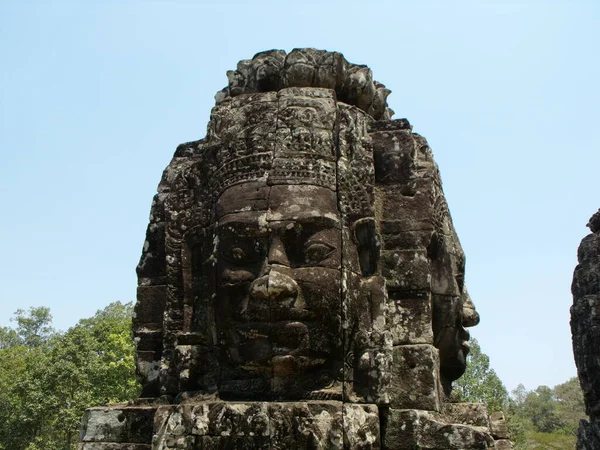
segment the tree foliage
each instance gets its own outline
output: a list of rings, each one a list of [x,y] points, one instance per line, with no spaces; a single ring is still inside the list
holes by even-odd
[[[456,381],[453,387],[454,391],[461,401],[486,404],[490,413],[505,409],[508,403],[508,392],[504,385],[496,373],[490,366],[489,357],[482,352],[479,344],[476,339],[472,339],[469,354],[467,358],[467,368],[464,375]]]
[[[510,410],[515,422],[519,423],[525,431],[526,443],[516,448],[522,449],[529,448],[544,448],[555,449],[574,448],[578,426],[580,419],[585,417],[585,410],[582,392],[577,378],[573,377],[566,382],[551,388],[547,386],[540,386],[531,391],[527,391],[523,385],[519,385],[512,393]]]
[[[31,307],[27,312],[21,309],[16,310],[13,318],[11,318],[11,322],[16,322],[17,326],[16,329],[5,327],[0,327],[0,349],[4,349],[22,345],[30,348],[39,347],[47,343],[56,332],[52,327],[52,316],[48,307]]]
[[[133,346],[130,334],[132,305],[117,303],[111,304],[91,318],[84,319],[64,333],[55,333],[51,326],[51,316],[48,308],[31,308],[27,314],[20,309],[15,315],[16,329],[0,329],[0,359],[3,369],[0,373],[0,450],[61,450],[74,449],[78,440],[80,423],[85,407],[125,401],[136,397],[139,389],[134,377]]]
[[[574,448],[579,421],[585,414],[583,396],[577,377],[572,378],[566,382],[551,388],[547,386],[540,386],[530,392],[521,384],[509,396],[502,382],[490,365],[489,357],[482,352],[477,340],[472,340],[467,369],[463,377],[455,382],[454,393],[461,401],[486,403],[490,412],[503,410],[506,416],[511,437],[516,449],[521,450],[536,448],[560,449]]]
[[[576,376],[566,382],[554,387],[554,397],[557,403],[556,412],[563,422],[563,431],[576,437],[580,420],[586,417],[585,412],[585,406],[583,392]]]
[[[529,418],[537,431],[548,433],[559,430],[564,426],[564,422],[557,412],[557,403],[554,397],[554,393],[552,389],[546,386],[540,386],[533,391],[529,392],[522,407],[523,407],[525,416]]]

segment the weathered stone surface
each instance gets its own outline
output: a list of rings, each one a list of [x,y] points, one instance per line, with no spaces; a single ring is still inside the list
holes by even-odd
[[[380,420],[378,408],[374,405],[354,404],[345,403],[343,409],[344,449],[381,449],[380,434]]]
[[[490,417],[490,430],[492,434],[495,439],[509,439],[510,436],[505,418],[503,412],[494,412]]]
[[[580,424],[578,439],[578,448],[600,448],[600,403],[600,210],[590,218],[588,225],[592,232],[582,240],[578,250],[578,264],[575,269],[571,288],[573,296],[573,305],[571,309],[571,326],[574,354],[580,383],[583,391],[586,408],[586,412],[590,417],[590,422],[582,420]]]
[[[153,418],[156,411],[156,407],[131,407],[125,406],[121,407],[117,407],[91,408],[85,411],[83,421],[83,425],[80,436],[80,441],[85,442],[116,442],[139,443],[151,443],[151,435],[153,427]]]
[[[384,440],[384,448],[388,450],[420,449],[439,450],[462,449],[485,449],[494,448],[494,440],[485,428],[458,424],[449,424],[438,414],[433,412],[416,410],[398,410],[390,409],[387,421],[387,427]]]
[[[588,422],[586,419],[582,419],[579,426],[578,433],[577,450],[596,450],[600,448],[600,423],[597,421]]]
[[[139,444],[117,443],[90,442],[91,443],[80,443],[78,446],[78,450],[151,450],[152,448],[150,444]]]
[[[119,407],[85,413],[83,441],[105,443],[152,443],[153,449],[280,449],[479,448],[490,436],[475,426],[488,426],[480,409],[441,408],[453,382],[465,372],[469,335],[465,328],[477,324],[479,317],[464,285],[465,258],[448,211],[436,162],[426,140],[414,132],[406,119],[394,120],[385,100],[390,91],[374,80],[369,67],[349,63],[340,53],[297,48],[289,53],[279,50],[259,53],[227,73],[228,86],[216,95],[205,139],[181,144],[163,174],[152,204],[146,238],[138,267],[138,294],[133,323],[137,372],[144,396],[162,401],[137,401],[130,417]],[[135,433],[133,424],[144,423],[143,439]],[[405,427],[398,430],[399,416]]]
[[[495,450],[509,450],[514,448],[511,441],[507,439],[500,439],[495,441]]]
[[[339,101],[358,107],[377,119],[390,117],[393,113],[387,108],[386,99],[390,92],[381,84],[373,80],[372,71],[367,67],[348,63],[342,54],[320,50],[303,48],[294,50],[288,54],[280,50],[272,50],[259,53],[250,60],[239,61],[237,70],[227,72],[229,82],[228,87],[219,92],[215,97],[218,104],[228,98],[250,93],[265,91],[276,91],[289,87],[317,87],[334,90]]]
[[[390,394],[390,407],[397,409],[419,409],[439,412],[441,407],[441,388],[439,378],[439,362],[437,349],[431,345],[405,345],[394,347],[392,356],[394,363],[392,370]]]
[[[174,448],[196,448],[190,445],[221,446],[231,448],[305,449],[309,448],[330,449],[380,449],[378,408],[374,405],[343,404],[342,402],[319,402],[307,401],[282,403],[272,402],[209,402],[160,407],[156,415],[153,448],[159,450]]]
[[[449,422],[453,423],[469,425],[481,427],[490,427],[490,419],[486,405],[482,403],[445,403],[443,409],[444,416]],[[492,429],[492,433],[497,440],[498,438]],[[492,418],[495,417],[493,413]]]
[[[389,120],[385,87],[373,81],[369,68],[348,63],[340,54],[300,48],[288,54],[279,50],[260,53],[228,74],[229,86],[218,95],[205,139],[180,145],[171,164],[165,171],[153,204],[146,243],[138,270],[140,285],[134,330],[138,351],[138,371],[145,395],[176,394],[183,390],[218,391],[223,398],[241,400],[323,398],[386,404],[394,364],[391,346],[428,344],[439,348],[441,381],[446,392],[464,370],[468,336],[464,327],[476,324],[478,317],[463,286],[464,258],[444,200],[439,173],[425,139],[414,133],[406,120]],[[369,287],[376,279],[378,288]]]

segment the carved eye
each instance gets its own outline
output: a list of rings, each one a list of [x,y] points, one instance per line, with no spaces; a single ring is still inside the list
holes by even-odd
[[[312,243],[308,243],[305,249],[305,262],[309,264],[312,263],[319,263],[326,259],[330,255],[335,248],[325,243],[319,242],[314,242]]]
[[[243,266],[249,264],[254,264],[260,261],[264,254],[264,245],[259,240],[251,239],[241,240],[237,240],[232,242],[222,242],[220,247],[219,256],[223,258],[223,260],[238,266]]]
[[[247,258],[246,254],[243,249],[242,249],[238,247],[235,247],[231,249],[231,253],[230,254],[232,259],[236,261],[243,261]]]

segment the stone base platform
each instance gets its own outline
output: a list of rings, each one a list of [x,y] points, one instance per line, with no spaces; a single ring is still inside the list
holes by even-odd
[[[208,401],[153,405],[149,404],[89,408],[84,415],[79,450],[249,450],[253,449],[276,450],[327,449],[344,450],[465,449],[495,449],[498,443],[491,435],[486,411],[475,408],[469,417],[469,424],[453,424],[446,421],[451,417],[430,411],[381,408],[373,404],[345,403],[338,401],[274,402],[229,402],[213,400]]]

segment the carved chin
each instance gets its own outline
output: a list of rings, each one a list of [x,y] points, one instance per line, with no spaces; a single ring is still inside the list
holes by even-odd
[[[465,352],[461,349],[450,358],[442,358],[440,366],[441,373],[447,380],[453,381],[461,377],[464,373],[466,369],[466,357]]]

